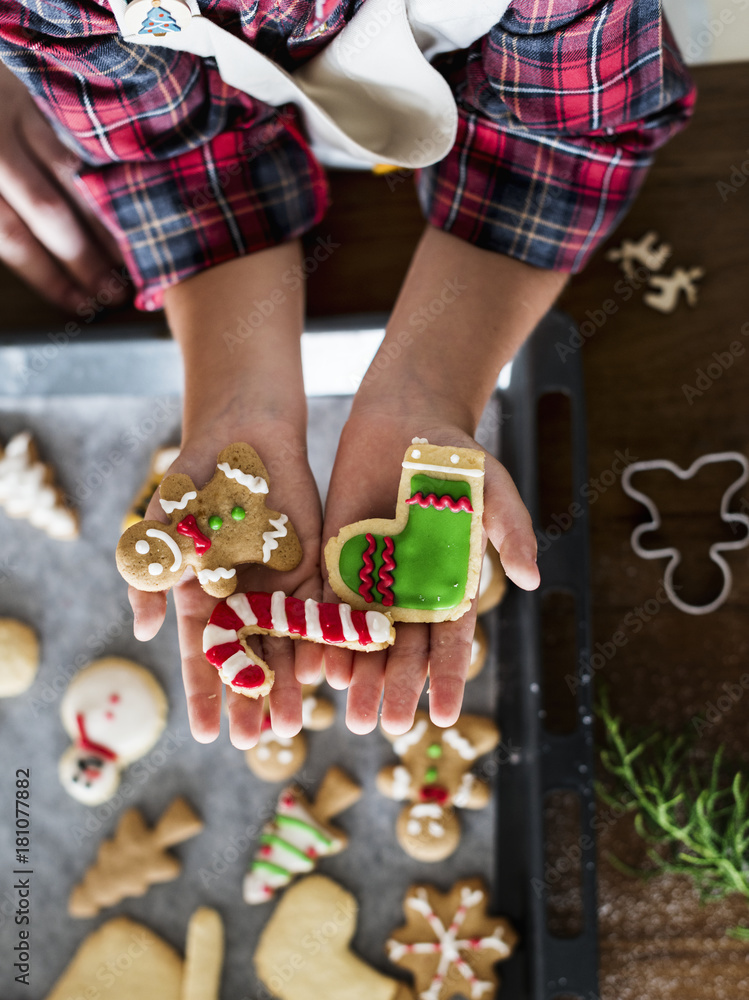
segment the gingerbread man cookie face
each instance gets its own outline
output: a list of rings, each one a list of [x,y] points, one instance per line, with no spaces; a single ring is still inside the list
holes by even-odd
[[[335,715],[335,707],[330,701],[317,693],[317,685],[304,685],[302,689],[303,700],[302,709],[302,730],[295,737],[281,737],[274,733],[271,726],[270,712],[267,700],[265,704],[260,738],[257,745],[245,752],[245,759],[250,770],[263,781],[271,782],[284,781],[292,777],[303,765],[307,755],[307,741],[304,730],[321,731],[329,728],[333,723]]]
[[[147,753],[156,743],[164,729],[167,713],[166,697],[153,675],[139,664],[121,658],[106,658],[88,665],[73,678],[61,702],[61,716],[64,727],[73,743],[60,760],[59,775],[64,788],[73,797],[90,807],[105,802],[115,794],[124,768]]]
[[[469,771],[477,759],[494,748],[499,740],[499,731],[490,719],[464,714],[454,726],[444,729],[433,724],[425,711],[420,710],[416,713],[414,725],[408,733],[395,737],[386,734],[400,760],[398,765],[386,767],[377,776],[377,789],[389,798],[408,803],[397,821],[396,832],[400,844],[409,856],[421,861],[432,862],[443,860],[457,848],[460,837],[460,829],[455,808],[480,809],[488,803],[490,793],[487,785]]]
[[[122,536],[117,547],[117,565],[122,576],[137,589],[147,591],[164,591],[176,584],[188,565],[193,568],[202,587],[211,597],[224,598],[236,591],[237,565],[253,563],[284,571],[294,569],[301,562],[302,550],[295,531],[286,514],[268,509],[266,502],[269,486],[268,473],[258,455],[248,444],[236,443],[219,453],[216,472],[207,485],[198,490],[189,476],[178,474],[168,476],[160,485],[160,504],[170,519],[169,525],[154,521],[144,521],[131,527]]]

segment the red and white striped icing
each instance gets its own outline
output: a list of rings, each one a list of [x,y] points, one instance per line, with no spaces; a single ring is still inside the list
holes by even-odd
[[[244,628],[245,635],[274,633],[330,644],[351,644],[362,650],[391,643],[391,621],[381,612],[353,610],[348,604],[325,603],[288,597],[280,590],[273,593],[261,592],[235,593],[216,606],[204,631],[203,646],[207,658],[219,671],[224,682],[245,689],[247,694],[257,695],[251,688],[265,687],[270,673],[264,661],[243,647],[238,632]]]

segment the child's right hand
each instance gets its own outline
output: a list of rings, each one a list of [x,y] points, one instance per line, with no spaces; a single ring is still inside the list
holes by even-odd
[[[292,572],[281,573],[248,564],[238,571],[237,591],[282,589],[291,596],[320,598],[319,567],[321,512],[319,496],[306,457],[306,445],[296,430],[280,420],[257,423],[242,436],[232,431],[221,433],[215,428],[200,439],[185,441],[179,456],[167,474],[179,472],[189,475],[199,490],[215,473],[217,453],[234,440],[246,440],[256,449],[268,468],[270,483],[269,506],[287,514],[298,535],[303,551],[302,563]],[[190,569],[173,589],[176,610],[183,677],[191,731],[199,742],[211,742],[219,735],[223,685],[215,668],[208,662],[203,651],[203,630],[217,601],[205,593]],[[261,654],[277,675],[270,696],[272,727],[277,734],[287,738],[299,732],[302,722],[301,686],[295,678],[293,640],[263,637]],[[263,701],[239,695],[226,688],[231,743],[243,750],[257,743],[261,729]],[[134,635],[143,641],[153,638],[163,623],[167,602],[167,592],[148,593],[129,587],[129,597],[134,613]],[[149,505],[145,519],[168,521],[158,502],[158,492]]]

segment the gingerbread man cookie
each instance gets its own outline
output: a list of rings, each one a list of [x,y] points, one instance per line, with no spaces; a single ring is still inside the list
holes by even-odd
[[[307,743],[305,731],[322,731],[328,729],[333,723],[335,715],[335,708],[332,702],[318,694],[318,685],[303,685],[302,690],[303,699],[302,708],[302,729],[295,737],[281,737],[272,731],[269,704],[265,703],[260,738],[258,744],[245,752],[245,758],[248,766],[253,773],[262,780],[269,782],[283,781],[293,776],[303,765],[307,755]]]
[[[385,733],[400,761],[399,765],[385,767],[377,776],[377,787],[381,793],[392,799],[409,803],[397,819],[396,834],[399,842],[408,855],[420,861],[433,862],[445,859],[457,848],[460,837],[460,827],[455,808],[480,809],[488,803],[490,794],[487,784],[471,773],[469,769],[479,757],[493,749],[499,741],[499,730],[489,718],[463,714],[454,726],[444,729],[431,722],[427,713],[419,709],[412,729],[399,737]]]
[[[329,823],[330,819],[354,804],[361,797],[361,789],[339,768],[333,767],[325,775],[314,802],[310,801],[301,789],[294,785],[284,789],[279,797],[275,816],[263,828],[259,846],[244,881],[243,892],[245,901],[250,904],[259,904],[268,901],[279,889],[288,885],[295,876],[312,872],[319,858],[339,853],[348,845],[348,838],[341,830]]]
[[[486,912],[489,899],[486,887],[482,880],[475,878],[457,882],[448,893],[442,893],[433,886],[417,885],[410,888],[404,902],[406,924],[395,932],[386,944],[390,960],[413,974],[418,1000],[450,1000],[454,997],[469,997],[473,1000],[487,1000],[495,996],[499,983],[494,964],[510,957],[517,943],[517,935],[506,919],[491,917]]]
[[[121,537],[117,549],[117,566],[122,576],[138,590],[163,592],[177,583],[187,566],[192,566],[203,589],[213,597],[223,598],[233,593],[237,582],[237,565],[254,562],[278,570],[291,570],[299,564],[302,554],[300,543],[287,515],[268,509],[265,498],[269,490],[269,474],[256,452],[248,444],[236,443],[222,450],[218,457],[217,471],[206,486],[198,490],[189,476],[178,474],[168,476],[160,485],[160,504],[172,522],[143,521],[130,527]]]
[[[478,588],[481,569],[484,455],[480,450],[430,445],[425,439],[415,438],[403,460],[395,520],[376,518],[350,524],[328,541],[324,552],[331,586],[338,596],[356,608],[386,611],[393,620],[435,622],[458,619],[468,610]]]
[[[157,742],[166,724],[167,702],[163,690],[150,672],[138,664],[125,659],[112,657],[96,661],[78,672],[70,683],[61,703],[62,722],[73,743],[60,760],[59,769],[60,779],[66,791],[83,804],[92,806],[105,802],[115,794],[124,768],[146,754]]]
[[[384,649],[395,641],[395,631],[389,618],[381,612],[357,612],[345,604],[325,603],[288,597],[281,591],[272,593],[262,592],[235,593],[216,606],[204,631],[203,648],[207,659],[218,670],[221,680],[236,692],[254,698],[268,695],[274,681],[274,673],[267,664],[248,644],[247,639],[254,634],[285,637],[341,646],[359,651],[370,651]]]

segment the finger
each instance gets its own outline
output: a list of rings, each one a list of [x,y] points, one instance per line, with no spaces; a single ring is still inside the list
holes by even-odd
[[[18,142],[9,148],[0,162],[0,194],[21,217],[37,239],[83,289],[95,293],[111,278],[109,271],[112,262],[103,257],[103,252],[81,221],[67,193],[53,182],[24,143]]]
[[[205,657],[203,650],[203,632],[216,600],[205,595],[194,578],[173,588],[177,615],[178,633],[182,664],[182,670],[190,727],[195,739],[202,743],[212,742],[218,736],[220,729],[221,699],[224,686],[216,670]]]
[[[133,630],[135,638],[143,642],[149,641],[158,633],[164,620],[167,606],[167,594],[163,592],[143,592],[129,585],[128,590],[128,597],[134,615]]]
[[[325,646],[323,648],[325,676],[329,685],[336,690],[344,690],[349,687],[351,681],[355,654],[352,650]]]
[[[275,674],[275,681],[269,697],[271,724],[272,731],[283,738],[290,738],[298,734],[302,727],[302,700],[301,685],[295,676],[294,665],[294,640],[267,636],[263,640],[263,656]]]
[[[227,710],[229,718],[230,734],[230,739],[233,746],[240,750],[249,750],[258,743],[261,733],[263,713],[263,698],[253,699],[227,689]]]
[[[412,727],[419,698],[423,690],[429,663],[429,626],[417,623],[403,623],[398,626],[396,642],[388,653],[385,673],[382,715],[382,726],[391,735],[401,735]]]
[[[509,579],[525,590],[535,590],[541,582],[536,562],[537,552],[537,543],[530,516],[509,473],[498,461],[487,454],[485,470],[484,525],[487,535],[499,553],[502,564]]]
[[[351,731],[361,735],[371,732],[378,724],[379,708],[383,690],[387,655],[384,650],[377,652],[356,654],[347,701],[346,724]],[[358,661],[366,658],[366,664]]]
[[[429,707],[431,720],[438,726],[447,727],[455,724],[461,712],[466,679],[470,664],[473,634],[475,630],[476,613],[475,606],[457,622],[445,622],[432,625],[430,631],[429,672]]]
[[[295,675],[300,684],[319,684],[323,678],[324,652],[322,644],[308,642],[297,642],[295,653]]]
[[[75,312],[85,301],[82,291],[36,238],[14,209],[0,196],[0,260],[38,293],[66,312]]]

